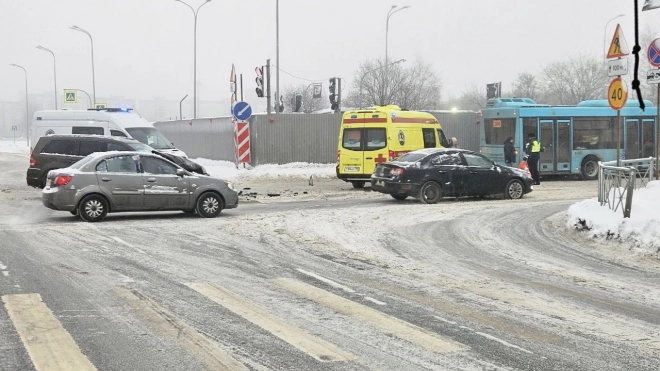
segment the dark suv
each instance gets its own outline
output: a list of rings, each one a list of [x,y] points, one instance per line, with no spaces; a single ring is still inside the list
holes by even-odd
[[[30,158],[30,166],[27,171],[27,185],[35,187],[42,188],[45,186],[47,174],[50,170],[68,167],[88,155],[95,152],[120,151],[129,151],[150,152],[154,151],[151,147],[131,138],[112,137],[93,135],[48,135],[50,136],[41,137],[34,148]]]

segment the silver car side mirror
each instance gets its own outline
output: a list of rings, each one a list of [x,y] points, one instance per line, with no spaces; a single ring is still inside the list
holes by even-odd
[[[181,177],[185,176],[187,172],[183,169],[179,168],[176,170],[176,174]]]

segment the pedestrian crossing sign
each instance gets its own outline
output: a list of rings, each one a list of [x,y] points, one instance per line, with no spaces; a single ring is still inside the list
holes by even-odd
[[[64,91],[65,103],[77,103],[77,91],[75,90],[66,90]]]
[[[98,110],[107,108],[107,104],[105,103],[95,103],[94,105],[94,109]]]

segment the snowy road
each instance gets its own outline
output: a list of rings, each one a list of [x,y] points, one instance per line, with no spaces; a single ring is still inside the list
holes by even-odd
[[[594,182],[558,181],[546,182],[523,200],[450,200],[427,206],[411,200],[400,203],[376,193],[351,191],[343,182],[318,182],[302,200],[292,197],[265,198],[224,213],[218,219],[206,220],[180,213],[110,215],[102,224],[82,223],[69,214],[47,210],[40,203],[40,191],[24,186],[26,155],[0,155],[0,272],[0,295],[0,370],[34,369],[49,362],[64,362],[55,355],[64,353],[71,369],[154,370],[228,369],[235,370],[660,370],[660,259],[632,253],[614,241],[592,240],[565,227],[565,211],[576,200],[595,196]],[[296,189],[297,184],[248,184],[252,189]]]

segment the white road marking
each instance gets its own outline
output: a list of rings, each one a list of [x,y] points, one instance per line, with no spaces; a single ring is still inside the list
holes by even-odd
[[[22,341],[36,370],[66,371],[70,370],[89,371],[97,369],[82,352],[72,337],[61,324],[52,312],[43,302],[39,294],[20,294],[1,296],[8,314]]]
[[[275,284],[295,294],[326,306],[344,315],[352,317],[365,322],[388,333],[432,351],[440,353],[460,351],[468,349],[467,346],[433,332],[366,306],[297,280],[286,278],[278,278],[270,281]]]
[[[5,265],[0,261],[0,270],[4,270],[7,269],[7,266]]]
[[[282,320],[249,300],[238,295],[231,291],[209,283],[191,283],[187,285],[203,295],[256,325],[262,328],[321,362],[347,361],[356,358],[353,354],[349,353],[326,341],[310,334],[299,328]]]
[[[9,276],[9,272],[7,271],[2,271],[3,276]]]
[[[367,296],[365,296],[364,299],[372,302],[378,305],[383,305],[381,306],[387,305],[386,303],[375,299]]]
[[[459,328],[466,329],[474,332],[475,330],[471,328],[464,326],[459,326]]]
[[[125,241],[118,237],[111,236],[111,238],[117,242],[122,244],[135,250],[135,251],[146,255],[146,252]]]
[[[148,324],[154,327],[159,332],[177,339],[184,347],[193,353],[201,355],[204,359],[206,364],[206,369],[215,370],[238,371],[247,371],[248,368],[234,358],[217,344],[191,327],[154,301],[140,293],[136,291],[121,288],[113,291],[116,296],[130,307],[142,317],[146,319]]]
[[[502,344],[506,346],[514,348],[530,354],[534,353],[530,351],[515,345],[507,342],[494,336],[484,333],[476,331],[474,332],[489,339],[493,340]]]
[[[437,316],[432,316],[435,318],[441,321],[451,324],[456,325],[457,323],[458,322],[451,321],[441,317]]]
[[[342,290],[349,293],[353,293],[356,291],[355,290],[324,277],[321,276],[311,272],[309,272],[299,268],[300,269],[297,269],[299,272],[309,276],[327,284],[334,287]]]

